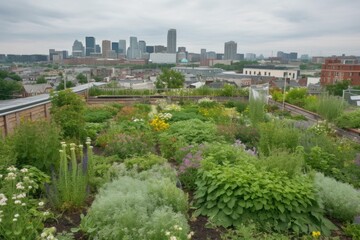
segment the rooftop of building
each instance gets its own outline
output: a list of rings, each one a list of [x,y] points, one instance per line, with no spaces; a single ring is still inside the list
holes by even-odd
[[[245,68],[260,69],[277,70],[298,70],[290,67],[284,66],[268,65],[249,65],[244,67]]]

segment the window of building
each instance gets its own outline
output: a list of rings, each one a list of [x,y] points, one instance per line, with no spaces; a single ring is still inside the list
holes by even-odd
[[[249,75],[251,75],[251,71],[249,71]]]

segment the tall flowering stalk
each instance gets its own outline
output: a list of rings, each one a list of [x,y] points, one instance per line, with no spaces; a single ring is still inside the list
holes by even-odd
[[[68,146],[71,153],[67,154],[67,145],[62,142],[62,148],[60,151],[60,167],[57,176],[53,176],[52,180],[53,184],[47,188],[49,197],[54,207],[61,209],[67,209],[83,205],[88,194],[87,192],[89,179],[94,176],[94,168],[92,158],[92,146],[90,146],[90,141],[88,138],[85,155],[83,151],[83,145],[76,145],[72,143]]]

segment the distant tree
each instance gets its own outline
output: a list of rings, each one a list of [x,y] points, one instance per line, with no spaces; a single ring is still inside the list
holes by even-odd
[[[20,76],[12,72],[4,71],[5,70],[0,70],[0,79],[10,78],[16,81],[22,81],[22,80]]]
[[[66,88],[76,87],[75,86],[75,84],[74,83],[70,81],[66,81]],[[63,81],[57,86],[56,90],[58,91],[61,90],[64,90],[64,81]]]
[[[47,83],[47,81],[43,75],[42,75],[38,77],[36,81],[36,84],[42,84]]]
[[[326,88],[326,92],[327,90],[329,94],[337,96],[342,96],[343,94],[343,90],[348,89],[348,88],[350,85],[350,80],[345,80],[341,81],[331,85],[327,85]]]
[[[185,80],[185,79],[184,75],[179,72],[172,70],[167,69],[163,69],[162,72],[157,78],[156,83],[155,81],[156,88],[160,89],[169,88],[182,88],[184,84]]]
[[[19,93],[20,92],[22,88],[22,84],[20,82],[13,80],[8,80],[0,79],[0,100],[12,99],[13,98],[15,93]]]
[[[84,74],[80,73],[76,76],[76,78],[78,81],[78,83],[83,84],[88,83],[88,82],[87,78]]]
[[[102,81],[102,78],[98,76],[95,76],[94,79],[97,83],[98,82]]]

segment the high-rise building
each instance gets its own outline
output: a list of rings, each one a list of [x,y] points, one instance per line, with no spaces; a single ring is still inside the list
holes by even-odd
[[[149,53],[154,53],[154,46],[146,46],[146,52]]]
[[[119,53],[119,42],[112,42],[112,47],[111,48],[116,54]]]
[[[86,37],[85,39],[86,55],[86,56],[90,56],[90,53],[94,53],[95,51],[95,45],[96,47],[95,38],[93,37]]]
[[[251,61],[255,61],[256,59],[256,54],[252,53],[246,53],[245,59]]]
[[[146,53],[146,42],[142,40],[139,40],[139,44],[138,42],[139,46],[139,50],[141,51],[141,55],[142,54]]]
[[[167,53],[176,53],[176,29],[170,29],[168,30],[167,41]]]
[[[201,49],[200,56],[200,61],[206,60],[206,56],[207,58],[206,53],[206,49]]]
[[[125,54],[126,56],[126,48],[127,50],[126,45],[126,40],[119,40],[119,53],[121,54]]]
[[[103,58],[108,58],[110,57],[111,45],[111,41],[107,40],[103,40],[102,43],[102,54]]]
[[[81,42],[77,40],[75,40],[72,47],[72,56],[75,57],[84,57],[84,47],[82,43],[83,42]]]
[[[228,41],[230,42],[225,42],[224,51],[224,60],[236,60],[237,58],[237,43],[233,41]]]
[[[137,39],[137,37],[130,37],[130,47],[128,48],[127,57],[129,59],[140,59],[140,52],[139,45]]]
[[[101,48],[99,44],[96,44],[95,49],[96,54],[97,53],[101,53]]]
[[[161,45],[155,45],[154,48],[154,52],[157,53],[165,53],[166,51],[166,47]]]

